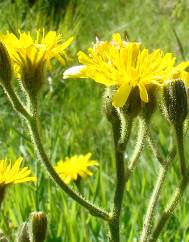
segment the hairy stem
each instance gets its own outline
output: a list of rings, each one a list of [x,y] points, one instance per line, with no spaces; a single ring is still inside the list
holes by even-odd
[[[120,242],[120,217],[122,204],[125,186],[125,181],[124,160],[124,152],[119,149],[118,145],[120,137],[120,129],[121,123],[119,119],[118,114],[117,117],[112,120],[112,126],[114,143],[115,151],[116,169],[116,173],[117,181],[116,188],[114,196],[114,202],[113,209],[111,215],[111,219],[109,222],[110,233],[110,237],[109,241],[112,242]],[[125,138],[126,136],[128,140],[129,138],[130,130],[132,125],[128,123],[126,128],[125,131],[129,133],[129,135],[125,134]],[[124,143],[128,143],[126,139]]]
[[[41,140],[38,129],[37,122],[35,119],[29,119],[28,122],[31,134],[32,139],[35,147],[38,153],[40,159],[42,163],[45,167],[47,171],[52,178],[59,186],[65,192],[77,202],[84,207],[89,210],[90,213],[94,216],[100,217],[101,218],[105,220],[109,220],[110,218],[109,213],[97,207],[88,201],[82,196],[67,185],[66,185],[56,172],[52,166],[48,158],[41,142]]]
[[[117,182],[116,189],[114,197],[114,204],[112,214],[112,218],[109,224],[111,234],[111,238],[110,241],[113,242],[119,242],[120,240],[120,217],[122,204],[124,191],[125,186],[124,171],[124,161],[123,154],[121,153],[116,152],[116,157],[117,175]]]
[[[32,139],[35,147],[38,153],[40,160],[45,167],[50,176],[56,184],[74,200],[87,209],[94,216],[99,217],[105,220],[110,220],[110,216],[109,213],[98,207],[97,207],[71,188],[66,184],[63,181],[58,175],[51,164],[48,158],[44,148],[42,144],[41,139],[39,133],[38,123],[37,116],[37,102],[32,102],[33,108],[33,116],[27,112],[27,111],[24,107],[14,91],[11,86],[5,86],[7,87],[3,87],[5,92],[9,99],[14,109],[24,117],[27,121],[30,130],[31,136]]]
[[[3,89],[9,100],[12,105],[14,110],[18,112],[20,114],[27,119],[30,119],[31,116],[25,108],[21,102],[19,98],[16,94],[12,87],[8,82],[6,86],[3,86]]]
[[[168,164],[165,166],[161,166],[160,169],[159,173],[154,189],[148,205],[148,206],[144,221],[143,228],[140,240],[142,242],[147,242],[149,237],[150,237],[152,226],[152,222],[153,216],[156,206],[158,202],[159,197],[164,183],[168,170]]]
[[[149,129],[148,130],[148,143],[154,155],[160,163],[160,169],[159,174],[157,178],[155,186],[150,199],[145,217],[144,221],[143,228],[140,239],[141,242],[145,242],[149,241],[149,240],[151,233],[153,218],[154,213],[160,196],[168,171],[170,165],[176,154],[176,151],[174,147],[173,146],[168,157],[166,160],[162,157],[159,151],[154,143]]]
[[[142,117],[139,121],[139,130],[137,138],[136,145],[130,160],[128,166],[126,167],[125,174],[125,182],[127,183],[129,179],[133,172],[138,160],[141,153],[144,147],[145,142],[146,138],[147,130],[147,125],[144,119]]]
[[[165,209],[156,226],[152,234],[152,236],[150,240],[150,242],[156,242],[160,234],[166,223],[170,217],[173,213],[177,205],[180,201],[184,192],[185,191],[189,180],[188,179],[188,171],[186,168],[185,157],[184,152],[183,133],[183,127],[182,125],[180,126],[175,126],[175,135],[177,150],[178,155],[180,163],[181,172],[182,176],[182,180],[180,184],[171,198],[170,201]]]
[[[171,198],[170,201],[167,206],[163,213],[159,219],[159,220],[153,232],[150,240],[148,241],[152,242],[156,242],[159,237],[160,234],[166,223],[170,217],[173,213],[176,207],[180,201],[186,189],[188,183],[188,179],[187,179],[184,177],[181,182],[179,186],[177,188],[175,192]]]
[[[176,126],[175,129],[175,137],[177,149],[177,151],[180,163],[180,168],[182,176],[185,176],[186,174],[186,165],[184,152],[184,148],[183,131],[183,125],[179,126]]]
[[[154,141],[152,137],[152,135],[149,129],[148,134],[148,138],[147,138],[149,146],[156,159],[160,162],[161,165],[164,165],[164,159],[160,153],[159,148],[158,150],[156,143],[155,145]]]

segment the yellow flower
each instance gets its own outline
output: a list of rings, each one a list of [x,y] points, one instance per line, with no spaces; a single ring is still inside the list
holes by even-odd
[[[135,87],[139,88],[140,96],[141,100],[146,103],[149,102],[148,92],[151,86],[160,86],[167,80],[177,78],[184,78],[184,81],[189,82],[189,74],[185,70],[189,65],[189,61],[180,64],[175,66],[176,59],[171,52],[164,54],[162,50],[158,49],[151,52],[147,49],[141,47],[140,43],[123,41],[119,33],[115,33],[112,37],[112,41],[98,41],[92,46],[94,47],[88,49],[88,55],[81,51],[78,52],[78,60],[82,65],[70,68],[64,72],[64,78],[91,78],[97,82],[109,87],[112,86],[115,91],[112,100],[114,107],[123,107],[132,91]]]
[[[43,30],[42,36],[39,31],[37,31],[36,38],[32,38],[30,33],[22,32],[19,33],[19,37],[11,33],[4,35],[0,36],[1,41],[5,44],[13,61],[16,65],[15,66],[16,72],[19,73],[23,71],[19,69],[25,66],[32,65],[36,66],[38,63],[45,62],[47,63],[49,69],[52,69],[51,60],[55,58],[63,65],[65,64],[65,59],[67,56],[65,50],[71,43],[73,41],[73,37],[69,38],[66,42],[62,43],[62,35],[57,33],[54,31],[49,31],[46,35]]]
[[[31,170],[27,167],[21,168],[20,166],[23,159],[22,157],[19,157],[15,162],[13,165],[9,162],[6,161],[8,160],[0,160],[0,187],[3,188],[10,184],[24,183],[30,181],[36,181],[36,177],[30,176],[31,172]]]
[[[57,172],[64,182],[68,184],[72,181],[76,181],[79,177],[85,178],[84,177],[93,175],[92,174],[92,173],[89,169],[89,167],[96,166],[98,165],[98,162],[94,160],[90,160],[91,154],[92,153],[89,153],[85,155],[75,155],[69,158],[67,157],[66,156],[65,160],[60,160],[55,167],[56,172]]]

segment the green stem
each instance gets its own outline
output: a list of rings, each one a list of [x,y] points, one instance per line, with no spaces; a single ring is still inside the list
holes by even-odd
[[[140,119],[140,129],[138,134],[137,143],[129,164],[127,168],[124,173],[124,153],[120,151],[119,146],[118,148],[117,144],[119,141],[119,136],[120,124],[118,120],[113,123],[112,121],[112,126],[114,138],[115,153],[116,159],[117,184],[114,199],[114,205],[112,215],[112,219],[109,223],[110,233],[110,242],[119,242],[120,240],[120,224],[119,224],[121,209],[123,199],[124,191],[126,183],[129,179],[129,178],[133,171],[137,161],[144,146],[144,142],[146,137],[147,130],[147,126],[144,120],[145,119]],[[126,131],[129,133],[124,135],[128,139],[125,139],[125,144],[127,144],[131,131],[132,124],[127,123]],[[132,122],[132,119],[129,120]]]
[[[179,157],[181,173],[183,177],[186,175],[186,165],[184,151],[184,147],[183,130],[183,125],[181,125],[173,127],[175,128],[175,136],[177,149],[178,157]]]
[[[131,121],[133,121],[133,117],[131,115],[127,115],[126,118],[124,114],[120,113],[120,119],[119,123],[121,120],[120,126],[120,130],[121,134],[119,134],[117,145],[117,149],[121,152],[124,152],[126,148],[131,132],[133,122]]]
[[[156,158],[160,163],[162,165],[164,165],[164,159],[157,148],[157,145],[155,144],[151,134],[150,130],[148,130],[148,138],[147,138],[149,146],[150,147],[152,152]]]
[[[143,228],[140,240],[142,242],[147,242],[150,236],[152,227],[152,221],[154,212],[157,205],[162,188],[168,171],[168,164],[165,166],[161,166],[160,169],[158,177],[152,195],[150,199],[145,217],[144,221]]]
[[[20,100],[16,94],[12,87],[8,82],[6,86],[3,86],[4,91],[13,107],[13,109],[19,113],[24,117],[27,119],[30,119],[31,117],[31,116],[26,109],[25,109]]]
[[[109,242],[120,242],[120,217],[122,204],[124,192],[125,185],[124,160],[124,152],[121,152],[118,148],[118,144],[120,137],[120,121],[118,117],[112,121],[112,126],[114,142],[115,151],[116,169],[116,173],[117,181],[116,188],[114,196],[114,203],[112,213],[112,217],[110,221],[109,220],[110,236]],[[129,132],[131,130],[127,129],[125,129]],[[126,136],[129,138],[129,135]],[[128,126],[131,127],[131,125]]]
[[[186,168],[185,157],[184,152],[183,133],[183,125],[179,126],[175,126],[175,136],[176,140],[177,152],[179,157],[180,163],[181,172],[182,176],[182,180],[178,188],[177,188],[170,201],[159,220],[153,232],[150,242],[156,242],[160,234],[166,223],[174,211],[177,205],[181,199],[184,192],[187,186],[188,182],[188,172]]]
[[[125,175],[125,182],[127,183],[135,168],[139,159],[139,157],[144,147],[145,142],[146,138],[147,130],[147,126],[145,121],[142,117],[139,121],[139,130],[138,134],[135,148],[132,156],[131,157],[130,161],[127,167],[126,166]]]
[[[145,217],[144,221],[143,228],[140,239],[141,242],[146,242],[149,240],[151,233],[153,216],[162,190],[168,171],[170,165],[172,161],[176,154],[176,151],[174,147],[173,146],[171,150],[169,156],[166,160],[162,157],[159,151],[153,141],[150,131],[148,127],[148,142],[151,149],[154,155],[160,163],[160,169],[154,189],[150,199]]]
[[[173,195],[168,204],[168,205],[164,211],[157,224],[152,234],[152,236],[150,240],[148,241],[152,242],[156,242],[160,234],[166,223],[170,217],[173,213],[176,207],[180,201],[183,195],[183,194],[187,187],[188,181],[184,176],[180,184]]]
[[[39,133],[37,115],[37,103],[33,102],[32,101],[33,109],[33,116],[30,115],[23,106],[21,102],[14,91],[11,86],[3,86],[4,90],[10,101],[14,109],[24,117],[25,117],[28,123],[30,131],[31,131],[31,136],[33,140],[34,145],[39,155],[40,160],[47,170],[49,174],[53,179],[55,183],[59,185],[70,197],[84,207],[89,210],[90,213],[94,216],[99,217],[105,220],[109,221],[110,217],[109,213],[100,208],[96,207],[95,205],[91,203],[78,193],[76,192],[62,181],[62,180],[58,175],[52,166],[48,158],[41,142],[41,139]]]
[[[114,204],[112,214],[112,218],[110,222],[109,221],[109,225],[111,233],[111,237],[110,241],[113,242],[119,242],[120,240],[120,217],[122,204],[124,192],[125,185],[124,172],[124,160],[123,153],[117,152],[116,153],[116,164],[117,170],[116,168],[117,178],[117,182],[116,189],[114,197]]]
[[[94,216],[99,217],[105,220],[110,220],[110,216],[109,213],[100,208],[96,207],[95,205],[91,203],[82,196],[67,185],[66,185],[56,172],[52,166],[48,158],[41,142],[41,140],[38,129],[37,120],[33,119],[28,120],[29,127],[31,132],[31,136],[33,140],[34,145],[38,153],[40,159],[42,163],[45,167],[47,171],[52,178],[55,182],[57,184],[61,187],[63,191],[67,193],[70,197],[84,207],[89,210],[90,213]]]

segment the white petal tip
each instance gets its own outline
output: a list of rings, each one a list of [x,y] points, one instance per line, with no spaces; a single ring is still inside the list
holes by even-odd
[[[75,66],[68,69],[63,73],[63,79],[78,77],[81,75],[81,70],[85,68],[84,67],[83,65],[78,65],[80,66]]]

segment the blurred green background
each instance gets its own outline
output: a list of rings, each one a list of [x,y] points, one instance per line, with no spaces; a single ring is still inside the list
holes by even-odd
[[[188,26],[189,20],[189,2],[172,0],[78,0],[73,1],[47,0],[35,1],[29,0],[0,0],[0,32],[4,33],[8,31],[16,33],[20,30],[35,33],[36,29],[56,30],[62,33],[65,39],[73,35],[75,40],[69,51],[71,58],[67,67],[77,63],[76,52],[81,49],[86,50],[95,40],[96,36],[102,40],[111,38],[112,33],[120,32],[123,37],[127,36],[130,41],[140,41],[146,47],[150,49],[159,48],[175,54],[179,61],[189,58],[189,30]],[[103,113],[102,96],[104,87],[91,80],[62,80],[62,74],[65,68],[55,63],[55,67],[48,77],[48,81],[41,100],[41,121],[43,141],[48,154],[53,164],[67,156],[77,154],[93,153],[93,158],[100,161],[100,167],[94,170],[94,176],[81,182],[87,198],[108,209],[112,206],[113,192],[115,185],[115,171],[113,147],[110,126]],[[31,167],[38,178],[37,184],[19,185],[10,187],[7,191],[6,197],[1,211],[0,226],[5,232],[10,241],[14,241],[16,231],[20,224],[26,220],[31,211],[41,210],[47,213],[49,220],[48,242],[96,242],[107,241],[108,228],[104,222],[89,215],[87,211],[80,207],[63,193],[59,188],[54,185],[38,162],[24,121],[17,117],[0,88],[0,153],[2,159],[6,158],[14,160],[20,155],[24,156],[25,164]],[[121,233],[122,241],[134,242],[138,240],[142,227],[144,213],[152,191],[155,180],[159,171],[159,164],[147,147],[140,158],[140,162],[126,189],[123,207]],[[183,242],[189,241],[189,195],[186,194],[178,208],[163,231],[160,241]],[[158,111],[152,118],[152,128],[153,134],[162,151],[163,155],[167,155],[170,140],[169,136],[170,128]],[[178,162],[176,158],[169,172],[168,180],[164,187],[159,207],[156,213],[156,218],[160,214],[173,191],[178,183]],[[127,163],[136,141],[136,129],[134,128],[128,150],[126,154]],[[188,136],[185,140],[186,148],[188,145]]]

